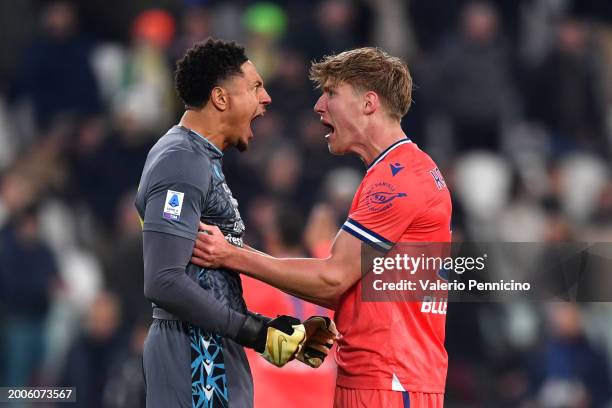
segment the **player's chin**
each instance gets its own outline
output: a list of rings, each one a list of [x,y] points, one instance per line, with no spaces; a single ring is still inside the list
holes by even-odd
[[[243,152],[247,150],[248,150],[250,139],[252,137],[248,136],[250,137],[245,137],[241,138],[236,142],[235,146],[239,152]]]
[[[333,155],[342,155],[346,154],[346,150],[342,148],[343,147],[338,144],[333,142],[328,141],[328,148],[329,152]]]

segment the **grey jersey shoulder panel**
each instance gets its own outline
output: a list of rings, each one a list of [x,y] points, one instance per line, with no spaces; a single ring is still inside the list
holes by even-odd
[[[195,240],[202,211],[205,207],[207,195],[211,185],[212,172],[212,161],[203,140],[199,140],[188,132],[178,127],[174,127],[156,143],[149,153],[142,174],[136,199],[136,206],[143,222],[143,230],[168,233]]]

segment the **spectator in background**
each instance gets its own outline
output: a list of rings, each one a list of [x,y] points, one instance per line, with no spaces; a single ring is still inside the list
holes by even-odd
[[[605,111],[601,91],[601,78],[597,59],[591,40],[590,30],[586,23],[572,18],[567,18],[560,23],[555,49],[532,75],[529,110],[534,118],[544,123],[554,135],[553,151],[558,154],[566,153],[574,150],[578,147],[594,153],[609,153],[604,134]]]
[[[304,56],[300,52],[290,49],[279,50],[279,58],[282,62],[278,67],[273,78],[270,78],[268,87],[271,95],[283,101],[275,110],[279,115],[286,119],[290,118],[295,112],[300,112],[309,111],[315,100],[312,91],[312,87],[308,81],[308,71],[307,73],[308,62]],[[286,120],[289,127],[288,134],[297,134],[301,129],[299,121],[294,121]]]
[[[338,230],[338,223],[335,221],[340,217],[328,204],[320,203],[314,206],[310,214],[303,234],[304,246],[308,249],[309,255],[314,258],[325,258],[329,256],[333,240]]]
[[[286,144],[275,147],[266,161],[264,173],[264,184],[268,192],[274,197],[282,202],[290,202],[298,204],[303,204],[302,200],[307,199],[300,192],[299,188],[302,172],[302,162],[299,153],[293,144]]]
[[[269,196],[262,194],[250,200],[245,212],[247,217],[250,221],[249,228],[245,233],[245,242],[249,242],[250,246],[260,245],[260,247],[265,247],[266,232],[273,228],[274,228],[276,215],[281,204]]]
[[[135,190],[124,193],[117,206],[114,234],[118,239],[110,244],[104,260],[104,271],[106,287],[116,293],[121,304],[125,323],[130,324],[137,322],[149,322],[151,314],[151,304],[142,297],[133,295],[141,291],[144,285],[143,272],[144,268],[142,256],[142,233],[138,217],[133,205],[136,194]]]
[[[0,231],[0,312],[3,312],[2,336],[4,341],[2,353],[5,367],[4,384],[12,386],[26,386],[38,383],[35,376],[45,355],[46,343],[44,335],[46,319],[49,311],[53,292],[59,285],[58,271],[55,258],[51,250],[39,237],[39,226],[35,207],[29,206],[16,214],[7,227]]]
[[[44,128],[58,115],[64,113],[93,114],[102,111],[101,100],[98,87],[90,61],[93,44],[85,35],[79,33],[77,12],[71,2],[64,0],[54,0],[44,8],[42,16],[42,34],[25,50],[17,70],[17,74],[11,92],[13,99],[25,99],[32,104],[36,123],[39,128]]]
[[[117,219],[119,201],[121,196],[137,186],[141,171],[148,151],[153,143],[148,133],[132,126],[132,122],[114,116],[115,122],[110,123],[105,118],[97,117],[83,121],[78,131],[72,154],[71,171],[77,191],[77,196],[83,200],[94,216],[96,226],[102,233],[100,238],[106,238],[110,235]]]
[[[434,62],[437,67],[431,88],[435,91],[430,96],[436,101],[432,105],[449,120],[455,135],[454,145],[459,152],[474,149],[498,150],[501,146],[501,128],[516,117],[517,113],[516,97],[510,73],[512,67],[509,52],[500,30],[497,12],[490,4],[483,2],[471,2],[464,9],[461,14],[459,35],[450,38],[438,53]]]
[[[303,215],[296,209],[286,204],[277,212],[275,219],[275,226],[269,230],[265,244],[266,252],[278,257],[303,257],[307,255],[302,243],[302,233],[305,224]]]
[[[598,229],[600,233],[598,236],[599,239],[592,239],[593,241],[598,240],[604,242],[608,242],[612,241],[612,181],[608,181],[607,185],[602,190],[597,199],[597,206],[591,220],[591,224],[594,229]]]
[[[171,60],[174,61],[182,57],[188,49],[203,39],[211,35],[211,14],[208,9],[201,5],[194,4],[188,6],[182,11],[179,26],[179,32],[170,50]]]
[[[402,0],[367,0],[372,9],[373,14],[372,18],[374,22],[373,27],[373,38],[374,42],[381,45],[385,50],[393,55],[397,55],[408,60],[417,53],[417,46],[415,40],[412,21],[409,17],[408,8],[411,2],[406,2]]]
[[[103,395],[104,408],[145,408],[146,404],[145,393],[145,386],[142,374],[142,356],[144,348],[144,342],[148,332],[149,322],[138,321],[133,327],[129,344],[129,348],[119,355],[109,370],[108,382],[105,387]]]
[[[361,173],[353,168],[343,167],[337,167],[326,174],[323,186],[323,199],[325,203],[329,204],[330,208],[334,213],[335,221],[340,225],[344,222],[346,210],[352,203],[355,193],[359,188],[361,177]]]
[[[176,103],[168,53],[175,34],[175,22],[173,16],[166,11],[159,9],[148,9],[139,14],[134,21],[131,28],[131,48],[127,57],[124,68],[123,86],[114,97],[112,103],[112,109],[116,121],[120,123],[120,127],[132,133],[156,134],[159,128],[167,128],[174,119],[176,112]]]
[[[541,406],[554,408],[559,407],[604,407],[612,395],[612,383],[610,377],[610,367],[603,353],[589,341],[585,335],[580,311],[575,304],[565,303],[550,303],[547,310],[549,326],[548,333],[539,350],[529,357],[529,364],[532,380],[534,396]]]
[[[99,294],[92,304],[85,322],[84,331],[77,338],[69,350],[62,376],[60,382],[60,386],[76,387],[78,394],[76,406],[86,408],[101,408],[103,391],[110,373],[110,369],[124,345],[118,329],[121,322],[121,311],[120,304],[116,296],[108,291]]]
[[[279,48],[279,41],[286,29],[287,23],[287,17],[283,8],[271,2],[257,2],[246,8],[242,17],[242,22],[247,31],[245,48],[249,49],[250,59],[256,64],[262,77],[268,80],[272,79],[283,62],[280,57]]]
[[[304,46],[308,51],[308,56],[309,60],[322,58],[322,56],[340,52],[344,50],[353,48],[357,45],[356,36],[357,32],[367,31],[364,27],[360,27],[360,30],[356,30],[356,23],[358,15],[354,2],[343,0],[323,0],[313,9],[314,13],[313,17],[315,25],[308,30],[303,32],[305,41]]]
[[[36,188],[35,183],[28,179],[26,175],[15,171],[5,173],[0,181],[0,230],[10,221],[13,215],[21,209],[31,204],[36,196]]]

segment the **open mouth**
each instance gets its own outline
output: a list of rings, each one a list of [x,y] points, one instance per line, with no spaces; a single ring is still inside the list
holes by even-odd
[[[334,126],[330,124],[330,123],[323,120],[321,120],[321,122],[323,125],[328,131],[326,135],[325,136],[326,139],[330,137],[334,132],[335,130]]]
[[[263,111],[259,113],[252,117],[250,124],[251,128],[251,136],[253,133],[252,127],[254,122],[258,119],[264,116],[265,112],[266,111]]]
[[[251,123],[252,123],[256,120],[264,116],[265,112],[266,111],[263,111],[257,114],[251,119]]]

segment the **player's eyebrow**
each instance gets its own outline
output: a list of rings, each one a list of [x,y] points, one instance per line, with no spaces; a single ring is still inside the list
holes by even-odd
[[[329,93],[329,92],[334,90],[335,88],[335,86],[331,85],[325,85],[322,87],[323,91],[324,92]]]
[[[263,81],[258,79],[258,81],[257,79],[254,83],[254,86],[263,86]]]

